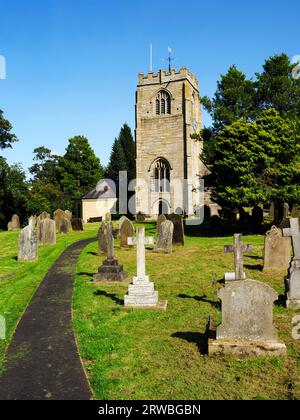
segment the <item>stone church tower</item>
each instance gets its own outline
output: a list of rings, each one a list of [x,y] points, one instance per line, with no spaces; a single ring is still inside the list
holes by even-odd
[[[172,69],[170,73],[161,70],[157,75],[150,71],[147,75],[140,72],[136,98],[136,136],[137,158],[136,213],[142,212],[149,217],[154,217],[162,213],[184,212],[187,216],[193,216],[196,208],[205,203],[200,203],[198,191],[199,181],[203,176],[206,170],[199,158],[202,148],[202,142],[191,138],[192,133],[198,133],[202,128],[202,115],[199,91],[199,84],[195,76],[186,68],[182,68],[178,71]]]

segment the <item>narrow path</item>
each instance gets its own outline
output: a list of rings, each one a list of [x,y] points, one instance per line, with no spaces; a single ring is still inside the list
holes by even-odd
[[[48,272],[34,296],[29,306],[25,312],[17,328],[7,353],[4,365],[4,372],[0,380],[0,400],[88,400],[92,398],[90,387],[79,356],[72,325],[72,294],[77,260],[82,250],[96,239],[88,239],[76,243],[67,248]]]

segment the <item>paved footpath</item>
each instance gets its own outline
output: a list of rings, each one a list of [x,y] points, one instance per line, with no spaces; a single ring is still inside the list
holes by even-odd
[[[82,250],[96,239],[87,239],[74,244],[65,250],[46,275],[19,323],[7,353],[4,365],[4,373],[0,380],[0,400],[88,400],[92,398],[91,390],[80,359],[72,327],[72,296],[77,260]]]

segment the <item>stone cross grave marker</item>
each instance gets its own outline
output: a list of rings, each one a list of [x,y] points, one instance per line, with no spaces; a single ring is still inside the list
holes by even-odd
[[[227,245],[223,248],[225,253],[234,253],[235,273],[225,273],[225,281],[234,281],[245,280],[246,278],[243,265],[243,253],[253,253],[253,245],[244,245],[242,238],[242,234],[234,234],[234,245]]]
[[[133,278],[133,283],[129,285],[128,294],[124,296],[125,307],[140,308],[151,308],[155,307],[159,308],[159,299],[158,292],[154,288],[154,284],[150,282],[149,276],[146,275],[146,260],[145,245],[154,245],[154,237],[145,237],[145,227],[141,227],[137,229],[137,238],[128,237],[128,245],[136,245],[137,249],[137,276]],[[166,309],[167,302],[163,302],[160,309]]]
[[[284,237],[291,237],[292,239],[294,253],[294,257],[290,267],[289,273],[289,277],[287,280],[287,308],[296,309],[300,309],[300,241],[299,218],[290,218],[290,229],[283,229],[283,233]]]

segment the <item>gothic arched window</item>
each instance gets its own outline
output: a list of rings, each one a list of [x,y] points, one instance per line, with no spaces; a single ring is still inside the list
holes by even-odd
[[[163,90],[157,94],[156,101],[156,114],[159,115],[171,114],[171,97],[169,93]]]
[[[154,167],[153,180],[154,178],[154,188],[155,192],[170,192],[170,165],[168,161],[162,158],[160,158],[155,162]]]

